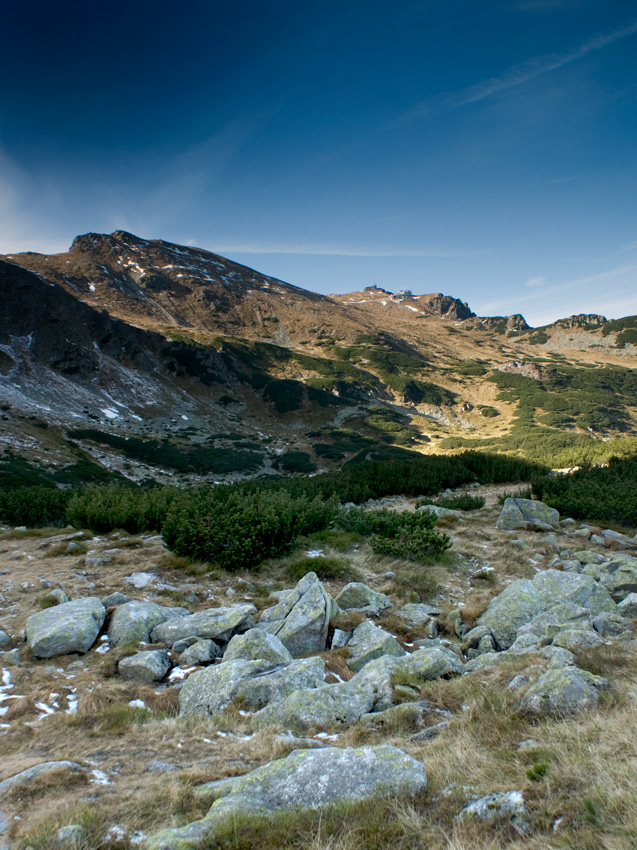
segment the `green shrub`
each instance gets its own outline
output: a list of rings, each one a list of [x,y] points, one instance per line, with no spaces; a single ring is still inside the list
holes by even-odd
[[[170,504],[179,492],[177,488],[168,486],[143,489],[138,487],[110,486],[93,486],[74,493],[69,501],[66,512],[66,519],[76,527],[85,528],[104,533],[120,528],[134,534],[155,530],[160,531],[163,526]]]
[[[368,511],[355,508],[341,511],[338,518],[338,525],[345,530],[357,533],[369,538],[369,542],[374,552],[378,554],[390,555],[408,560],[421,561],[430,556],[442,553],[451,545],[449,537],[434,530],[435,518],[427,512],[403,513],[390,512],[384,509]]]
[[[284,454],[277,458],[272,464],[274,468],[285,472],[294,473],[310,473],[316,471],[317,467],[311,459],[309,453],[298,451],[292,451]]]
[[[455,510],[468,511],[477,510],[485,506],[485,498],[466,493],[451,497],[439,497],[436,501],[425,499],[418,500],[417,506],[429,504],[434,504],[439,507]]]
[[[72,495],[71,490],[61,490],[54,487],[37,485],[4,489],[0,489],[0,520],[14,525],[39,526],[57,526],[64,527],[67,523],[66,515],[68,505]]]
[[[319,556],[321,557],[306,557],[294,562],[286,568],[286,572],[290,579],[298,581],[311,571],[315,572],[319,579],[326,581],[336,580],[343,581],[350,581],[360,578],[360,574],[339,558],[333,557]]]

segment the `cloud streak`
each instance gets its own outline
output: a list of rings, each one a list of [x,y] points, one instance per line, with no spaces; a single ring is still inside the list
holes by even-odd
[[[499,93],[522,85],[580,59],[617,41],[637,33],[637,19],[626,26],[605,34],[601,34],[568,51],[536,57],[510,67],[501,76],[488,78],[458,91],[443,93],[422,101],[405,115],[404,118],[414,118],[432,113],[449,110],[479,102]]]

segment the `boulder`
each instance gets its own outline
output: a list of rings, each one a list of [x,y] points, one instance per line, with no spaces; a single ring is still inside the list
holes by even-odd
[[[277,605],[263,611],[258,623],[259,628],[278,637],[291,654],[295,657],[326,650],[329,620],[337,613],[338,607],[332,598],[325,590],[315,573],[310,572],[300,580],[295,589],[281,598]]]
[[[230,641],[223,656],[224,661],[229,661],[237,659],[244,659],[249,660],[264,659],[270,661],[274,665],[287,664],[292,660],[292,656],[277,636],[254,627],[241,635],[235,635]]]
[[[355,722],[364,714],[371,712],[375,706],[378,697],[373,690],[354,686],[351,681],[309,689],[297,690],[279,702],[269,705],[255,714],[254,719],[257,725],[267,728],[273,726],[291,730],[296,733],[301,733],[311,730],[321,730],[333,726],[346,726]]]
[[[22,786],[28,788],[31,782],[36,781],[39,786],[46,784],[57,785],[86,775],[87,769],[79,764],[68,760],[44,762],[31,767],[0,782],[0,795],[4,795],[13,789]]]
[[[628,622],[622,617],[620,612],[616,613],[602,612],[595,617],[592,622],[592,626],[598,634],[605,638],[611,638],[624,637],[630,635],[630,630]]]
[[[534,716],[548,716],[561,718],[594,708],[598,703],[599,691],[608,688],[607,680],[574,666],[569,666],[550,670],[541,676],[535,684],[526,692],[519,706],[521,712]]]
[[[186,609],[162,607],[156,603],[133,600],[118,605],[111,618],[108,630],[110,641],[114,646],[136,644],[149,641],[153,629],[158,625],[168,620],[184,616],[189,613]]]
[[[563,628],[590,628],[592,623],[590,611],[588,609],[570,602],[565,602],[553,606],[544,611],[518,630],[518,636],[525,634],[531,634],[539,638],[549,634],[553,635]]]
[[[60,828],[56,831],[53,843],[55,847],[61,850],[75,850],[87,845],[88,837],[88,833],[85,827],[80,824],[70,824]]]
[[[637,592],[630,592],[618,605],[618,612],[622,617],[633,618],[637,617]]]
[[[610,562],[603,564],[600,569],[599,580],[602,585],[616,601],[622,601],[631,593],[637,591],[637,558],[621,553],[614,556]]]
[[[294,660],[281,669],[263,673],[240,681],[235,690],[235,699],[239,699],[249,708],[255,710],[283,699],[296,691],[319,688],[324,684],[325,668],[325,663],[321,657],[315,657]]]
[[[397,665],[400,671],[418,681],[427,681],[463,673],[465,668],[455,653],[443,646],[439,645],[420,649],[399,659]]]
[[[396,612],[396,616],[406,621],[409,628],[414,629],[420,629],[428,626],[432,621],[435,614],[440,611],[434,607],[421,603],[408,603]]]
[[[276,760],[245,775],[220,782],[216,789],[217,799],[204,819],[182,828],[166,830],[147,839],[147,850],[162,850],[166,848],[194,848],[213,845],[216,826],[240,814],[263,816],[291,808],[302,809],[316,809],[342,801],[361,801],[389,793],[404,796],[422,791],[426,786],[426,775],[422,764],[393,746],[382,745],[377,747],[307,749],[294,751],[287,758]]]
[[[496,527],[502,530],[514,530],[521,529],[550,531],[554,528],[559,526],[559,512],[541,502],[529,499],[515,498],[507,498],[503,506],[499,517],[496,523]]]
[[[94,643],[104,622],[106,611],[100,600],[94,597],[86,597],[61,604],[37,613],[28,618],[26,625],[27,642],[35,657],[44,658],[72,653],[86,653]]]
[[[479,821],[488,824],[505,821],[509,821],[519,834],[526,834],[530,832],[530,825],[525,807],[523,793],[517,790],[506,792],[498,792],[470,802],[457,816],[458,821]]]
[[[209,609],[182,617],[172,618],[154,627],[151,633],[151,637],[154,642],[163,642],[171,646],[178,640],[191,637],[212,639],[222,643],[228,640],[235,631],[250,628],[252,624],[252,617],[256,610],[255,606],[251,604],[244,604],[233,607],[222,607]]]
[[[487,627],[492,635],[498,648],[503,650],[512,645],[516,638],[518,630],[541,612],[542,606],[532,582],[527,579],[522,579],[512,583],[490,602],[485,612],[479,618],[476,624]]]
[[[583,607],[590,611],[593,616],[604,611],[612,612],[616,611],[616,605],[606,590],[598,585],[589,575],[566,573],[554,570],[547,570],[537,574],[533,579],[534,589],[544,610],[563,602],[570,602]]]
[[[206,639],[197,640],[188,647],[184,649],[179,658],[179,663],[181,667],[186,668],[208,663],[221,655],[220,649],[212,640]]]
[[[564,648],[575,654],[582,654],[603,644],[602,638],[592,629],[566,629],[559,632],[553,640],[553,646]]]
[[[131,597],[118,591],[116,591],[101,599],[102,603],[106,608],[119,606],[127,603],[131,601]]]
[[[11,645],[11,639],[10,635],[6,632],[0,628],[0,651],[5,651],[9,649]]]
[[[147,682],[156,682],[161,680],[169,670],[171,665],[166,650],[146,650],[121,659],[118,665],[118,672],[123,679]]]
[[[370,661],[381,656],[389,656],[398,657],[406,654],[404,650],[393,636],[378,626],[367,620],[356,627],[346,646],[351,656],[347,659],[348,667],[357,672]]]
[[[354,610],[361,611],[371,616],[377,616],[384,610],[393,606],[391,600],[384,594],[375,591],[363,583],[359,582],[353,582],[348,584],[344,587],[336,598],[336,604],[343,610]]]
[[[252,660],[236,659],[196,671],[187,678],[180,691],[180,715],[215,715],[221,712],[234,698],[239,683],[243,680],[272,669],[272,664],[264,660]]]

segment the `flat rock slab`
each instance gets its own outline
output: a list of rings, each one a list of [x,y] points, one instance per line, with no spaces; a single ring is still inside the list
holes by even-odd
[[[426,786],[427,780],[423,765],[396,747],[383,745],[377,747],[312,749],[292,752],[287,758],[274,761],[247,774],[218,784],[216,791],[218,797],[205,818],[181,829],[167,830],[149,838],[147,842],[148,850],[171,850],[201,847],[212,839],[216,828],[238,813],[260,815],[269,814],[294,807],[302,809],[318,809],[337,802],[363,800],[382,794],[411,795],[422,791]]]
[[[247,628],[252,622],[252,617],[256,609],[251,603],[234,607],[218,608],[213,608],[183,617],[173,618],[157,626],[152,630],[151,637],[154,642],[163,642],[171,646],[179,640],[191,637],[213,639],[222,642],[230,638],[233,632],[240,628]]]
[[[31,767],[0,782],[0,795],[7,793],[13,789],[22,786],[27,786],[32,782],[56,784],[74,778],[78,778],[86,774],[86,769],[79,764],[68,760],[61,761],[47,761]]]
[[[35,614],[28,618],[26,625],[27,642],[34,655],[39,658],[47,658],[57,655],[65,655],[71,653],[85,654],[94,643],[105,619],[106,611],[99,598],[86,597],[58,605]]]

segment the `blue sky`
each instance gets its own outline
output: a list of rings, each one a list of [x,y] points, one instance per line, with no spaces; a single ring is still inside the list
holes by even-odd
[[[62,4],[26,2],[5,8],[0,36],[0,252],[65,251],[76,234],[126,229],[143,236],[205,247],[294,284],[325,293],[352,291],[374,283],[390,290],[441,291],[464,299],[482,316],[520,312],[535,326],[575,312],[601,312],[611,317],[637,313],[637,5],[609,0],[393,0],[298,2],[134,2],[118,7],[69,1]]]

